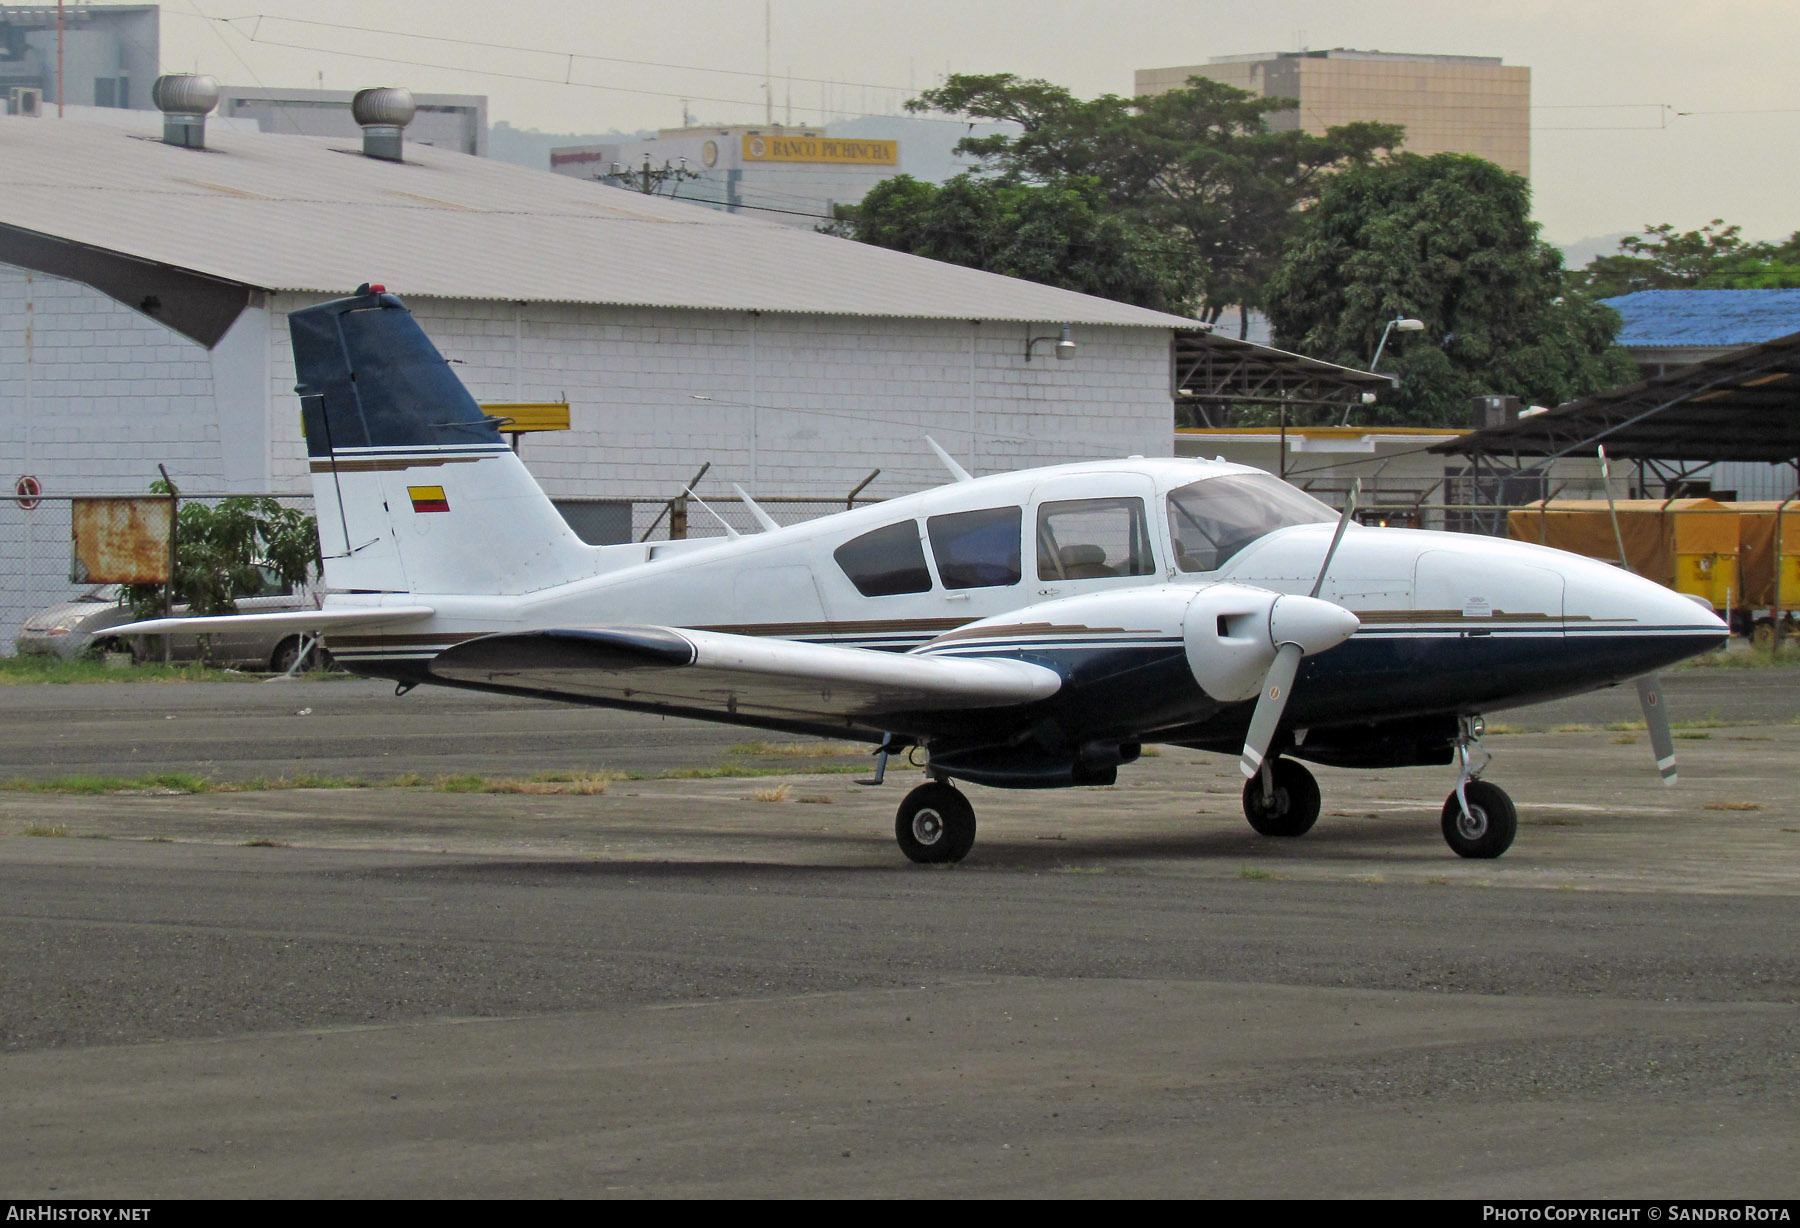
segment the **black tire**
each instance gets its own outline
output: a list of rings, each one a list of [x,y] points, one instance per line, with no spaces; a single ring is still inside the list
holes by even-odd
[[[1288,838],[1302,836],[1313,827],[1321,811],[1321,794],[1316,780],[1305,766],[1293,759],[1277,758],[1269,766],[1273,779],[1272,797],[1265,802],[1260,772],[1246,783],[1243,794],[1244,813],[1252,828],[1262,836]]]
[[[1463,858],[1486,859],[1497,858],[1507,851],[1516,836],[1517,822],[1516,807],[1506,792],[1493,784],[1478,780],[1468,782],[1464,789],[1469,811],[1466,816],[1455,792],[1449,795],[1442,811],[1441,824],[1444,837],[1454,852]]]
[[[271,655],[270,664],[271,671],[278,674],[285,674],[293,667],[303,642],[303,637],[290,636],[280,642]],[[315,643],[299,673],[320,672],[333,668],[334,662],[322,643]]]
[[[959,862],[970,852],[975,841],[976,823],[972,806],[962,794],[945,782],[930,782],[913,789],[901,803],[896,816],[896,838],[903,852],[912,861],[926,864]]]

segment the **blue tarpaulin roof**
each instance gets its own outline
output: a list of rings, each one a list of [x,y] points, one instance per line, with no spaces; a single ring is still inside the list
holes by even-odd
[[[1600,300],[1620,313],[1625,321],[1615,343],[1627,347],[1733,347],[1756,344],[1800,332],[1800,289],[1716,290],[1650,290]]]

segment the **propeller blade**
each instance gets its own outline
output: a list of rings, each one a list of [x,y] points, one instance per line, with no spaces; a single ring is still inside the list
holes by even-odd
[[[1330,564],[1352,518],[1359,498],[1361,481],[1358,477],[1353,483],[1332,539],[1323,560],[1317,577],[1308,595],[1314,598],[1318,598],[1323,587]]]
[[[1669,720],[1662,702],[1660,679],[1654,675],[1638,679],[1636,684],[1654,755],[1665,786],[1675,786],[1678,777],[1676,760]]]
[[[1262,690],[1252,715],[1239,768],[1246,778],[1255,778],[1263,763],[1287,703],[1304,651],[1298,643],[1281,644],[1264,678]]]

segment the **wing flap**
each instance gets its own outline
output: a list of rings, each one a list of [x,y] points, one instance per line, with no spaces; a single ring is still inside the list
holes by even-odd
[[[447,681],[523,689],[545,694],[676,711],[787,722],[875,724],[894,714],[961,711],[1025,704],[1054,695],[1063,680],[1054,670],[1016,660],[931,657],[665,627],[636,626],[563,629],[491,635],[450,647],[430,661],[430,673]]]

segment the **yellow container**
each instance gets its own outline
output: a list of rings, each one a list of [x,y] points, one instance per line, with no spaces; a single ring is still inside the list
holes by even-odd
[[[1736,502],[1726,505],[1740,514],[1740,567],[1744,605],[1748,607],[1785,610],[1800,607],[1800,501]]]

